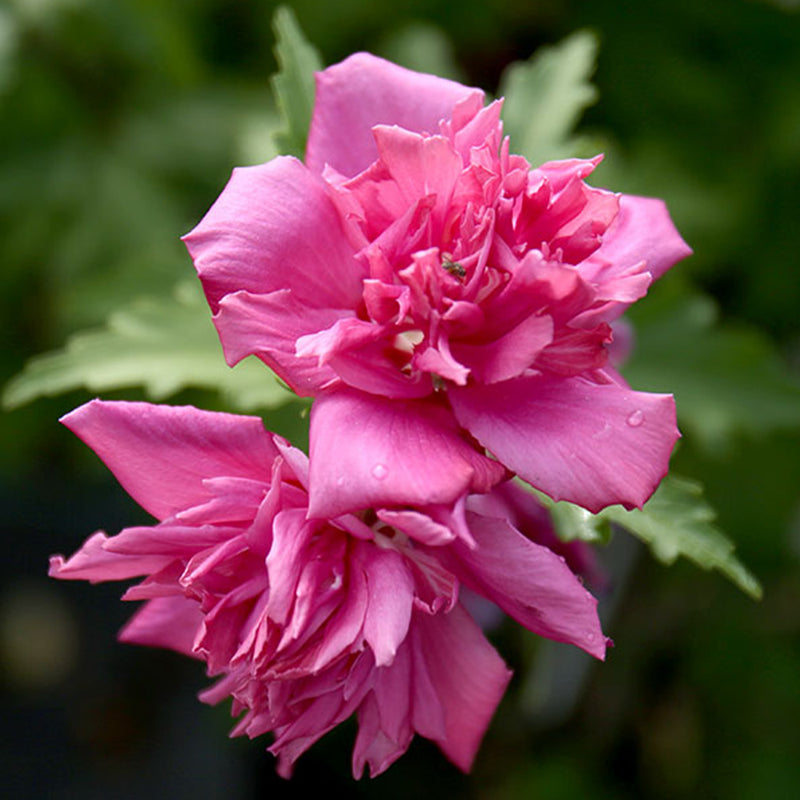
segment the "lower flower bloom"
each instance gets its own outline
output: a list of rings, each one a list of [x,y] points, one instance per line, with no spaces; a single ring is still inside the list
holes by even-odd
[[[321,736],[355,713],[359,726],[353,754],[353,775],[378,775],[406,751],[415,733],[430,739],[462,770],[468,770],[511,674],[458,599],[461,585],[493,602],[535,633],[574,644],[601,659],[608,644],[600,629],[595,600],[556,551],[548,521],[530,495],[508,481],[485,495],[467,495],[416,509],[398,503],[325,516],[309,510],[309,482],[315,475],[304,454],[265,430],[258,418],[139,403],[93,401],[67,415],[62,421],[97,452],[132,497],[159,520],[156,525],[127,528],[111,538],[98,531],[69,559],[54,555],[49,571],[53,577],[99,581],[145,578],[125,592],[123,599],[146,601],[119,635],[123,641],[170,648],[204,661],[217,682],[200,697],[210,703],[233,697],[233,713],[242,717],[232,732],[252,737],[271,732],[279,773],[289,777],[296,759]],[[326,482],[325,495],[333,507],[334,482]]]

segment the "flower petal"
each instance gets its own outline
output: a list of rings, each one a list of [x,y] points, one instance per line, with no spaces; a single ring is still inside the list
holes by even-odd
[[[458,178],[463,168],[462,159],[448,140],[440,136],[422,136],[397,126],[378,125],[373,132],[381,163],[394,182],[397,191],[404,201],[404,207],[397,210],[399,216],[427,195],[436,195],[437,210],[442,216],[446,213]]]
[[[352,312],[339,309],[309,307],[298,298],[286,288],[262,296],[243,291],[225,296],[219,304],[214,320],[228,364],[232,366],[253,353],[265,363],[300,396],[311,396],[338,379],[336,373],[328,366],[320,366],[318,356],[297,356],[296,343],[301,337],[323,331],[341,319],[352,318]]]
[[[410,509],[396,510],[380,509],[377,513],[378,518],[419,542],[433,547],[448,544],[454,540],[457,534],[447,526],[431,518],[429,514]]]
[[[147,555],[135,556],[113,553],[106,549],[106,544],[110,541],[104,532],[96,532],[86,540],[80,549],[68,559],[60,555],[50,557],[48,573],[50,577],[68,580],[88,580],[93,583],[115,580],[123,580],[148,574],[159,570],[170,562],[173,558],[162,555]]]
[[[473,345],[465,343],[451,343],[453,354],[460,362],[467,365],[477,380],[486,383],[501,382],[518,376],[535,361],[536,357],[553,339],[553,320],[548,316],[540,316],[530,315],[505,334],[485,344]]]
[[[316,358],[319,365],[323,365],[329,362],[340,353],[355,350],[373,343],[386,335],[383,326],[372,322],[359,319],[354,316],[349,316],[338,320],[328,328],[312,334],[305,335],[297,341],[296,352],[298,357],[311,357]]]
[[[393,400],[346,389],[321,395],[312,406],[310,432],[309,517],[334,517],[350,511],[404,505],[427,505],[452,502],[467,491],[486,491],[505,476],[505,468],[480,453],[461,436],[454,419],[446,408],[435,401]]]
[[[583,586],[562,558],[546,547],[533,543],[503,519],[470,512],[468,522],[477,547],[469,548],[459,541],[453,544],[453,550],[462,568],[455,573],[468,586],[497,605],[531,631],[548,638],[576,645],[597,658],[604,659],[606,643],[596,611],[597,601]]]
[[[316,96],[305,161],[311,170],[321,173],[327,163],[344,176],[352,177],[368,167],[377,157],[377,149],[371,131],[376,124],[396,125],[414,132],[438,133],[440,121],[451,116],[457,102],[474,94],[484,97],[482,92],[443,78],[411,71],[366,53],[357,53],[316,75]]]
[[[387,351],[384,341],[363,346],[355,351],[338,353],[331,358],[329,366],[343,383],[370,394],[381,395],[392,398],[418,398],[428,396],[432,390],[432,381],[430,375],[418,372],[410,375],[399,369],[391,351]]]
[[[297,593],[296,588],[305,561],[304,550],[314,532],[314,526],[306,521],[303,509],[281,510],[275,517],[272,533],[273,538],[271,548],[265,562],[269,579],[269,598],[267,609],[268,616],[277,623],[282,625],[287,622]]]
[[[166,522],[153,526],[137,526],[127,528],[108,540],[104,548],[110,552],[127,555],[142,556],[151,555],[189,558],[199,550],[215,546],[237,535],[238,529],[232,526],[214,525],[183,525]]]
[[[358,732],[354,746],[352,761],[352,775],[357,781],[362,776],[365,765],[369,764],[369,772],[371,779],[377,777],[406,752],[413,736],[413,731],[407,721],[403,730],[394,738],[383,730],[385,723],[383,718],[388,716],[393,723],[398,718],[405,720],[402,711],[397,712],[394,707],[403,704],[408,705],[407,697],[409,682],[408,676],[398,676],[394,664],[391,669],[383,670],[377,674],[379,679],[384,676],[382,683],[387,687],[376,687],[372,693],[368,694],[358,710]]]
[[[339,215],[327,194],[324,183],[297,160],[289,157],[278,157],[263,165],[235,169],[223,192],[197,226],[183,238],[193,260],[214,314],[223,295],[242,290],[257,294],[267,294],[280,289],[290,289],[297,298],[311,307],[349,308],[359,301],[361,273],[341,227]]]
[[[412,627],[416,645],[427,666],[427,672],[443,712],[445,733],[437,743],[450,760],[466,773],[470,769],[481,740],[512,675],[498,654],[485,638],[481,630],[461,606],[455,606],[449,613],[431,615],[416,613]]]
[[[613,383],[599,385],[582,378],[556,378],[535,374],[488,386],[452,387],[448,394],[458,419],[475,437],[503,463],[531,484],[557,500],[569,500],[595,513],[608,505],[620,503],[627,508],[642,507],[667,471],[670,453],[679,435],[676,425],[674,400],[671,395],[637,392]]]
[[[252,478],[269,482],[271,465],[278,452],[259,418],[199,410],[192,407],[176,407],[136,402],[108,402],[93,400],[64,416],[61,421],[95,451],[129,494],[146,510],[161,520],[177,512],[210,500],[214,496],[203,480],[222,476]]]
[[[610,264],[616,267],[606,278],[611,281],[618,274],[627,274],[638,262],[645,261],[647,270],[655,281],[677,262],[690,255],[692,251],[679,234],[672,222],[664,202],[660,199],[628,195],[621,195],[618,215],[604,235],[602,246],[589,257],[588,262],[592,264]],[[586,272],[585,266],[581,264],[581,274]]]
[[[314,655],[311,671],[316,672],[329,665],[347,650],[353,652],[363,648],[363,632],[365,616],[370,601],[365,575],[357,569],[351,569],[344,588],[345,596],[336,613],[326,620],[324,634],[321,638],[318,651]]]
[[[200,657],[193,649],[195,637],[203,619],[199,604],[195,601],[182,596],[155,598],[142,606],[125,626],[118,636],[119,640],[127,643],[166,648],[196,658]]]
[[[373,650],[376,668],[391,664],[408,631],[414,596],[414,580],[402,557],[396,552],[386,549],[380,549],[371,544],[360,546],[369,594],[369,600],[364,621],[364,638]]]
[[[600,567],[595,550],[589,543],[576,539],[567,541],[560,538],[556,532],[550,513],[530,488],[516,480],[510,480],[494,488],[489,494],[469,496],[467,506],[469,510],[485,516],[504,519],[530,541],[545,547],[559,556],[563,557],[571,571],[597,588],[606,588],[609,579]]]

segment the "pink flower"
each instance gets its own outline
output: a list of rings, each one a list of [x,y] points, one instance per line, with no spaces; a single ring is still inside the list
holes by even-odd
[[[550,162],[533,169],[502,137],[499,101],[486,106],[481,92],[444,79],[412,72],[366,54],[357,54],[317,75],[317,93],[305,164],[287,156],[237,171],[203,220],[185,239],[201,278],[229,364],[255,352],[299,394],[319,396],[312,421],[312,463],[340,457],[330,440],[350,444],[354,451],[369,452],[362,426],[388,413],[385,398],[396,404],[395,420],[406,415],[409,431],[428,413],[464,430],[465,439],[488,449],[503,464],[552,497],[576,502],[595,512],[610,503],[641,506],[664,475],[677,434],[673,397],[632,391],[607,361],[613,322],[668,268],[689,253],[660,200],[613,194],[584,183],[600,159]],[[358,412],[343,413],[338,396],[357,401]],[[325,509],[312,479],[312,508]],[[366,473],[367,492],[380,478]],[[424,490],[415,502],[430,502]]]
[[[307,457],[283,440],[266,432],[257,418],[140,403],[92,401],[67,415],[62,421],[96,451],[133,498],[160,521],[151,527],[129,527],[113,537],[97,531],[70,559],[53,556],[49,573],[57,578],[102,581],[145,578],[127,590],[123,599],[146,601],[119,635],[123,641],[170,648],[203,660],[218,682],[201,696],[210,703],[233,696],[233,713],[243,715],[233,733],[254,736],[272,731],[281,774],[288,776],[296,759],[321,736],[355,713],[359,727],[353,755],[353,774],[360,776],[366,763],[374,776],[406,751],[415,732],[434,741],[457,766],[468,771],[483,734],[506,687],[511,673],[458,600],[461,584],[495,603],[533,632],[578,646],[602,659],[607,643],[599,627],[595,602],[560,556],[535,541],[542,521],[522,513],[521,488],[506,484],[491,495],[461,496],[457,501],[413,509],[403,505],[380,505],[328,518],[309,513]],[[513,526],[525,523],[527,536]]]

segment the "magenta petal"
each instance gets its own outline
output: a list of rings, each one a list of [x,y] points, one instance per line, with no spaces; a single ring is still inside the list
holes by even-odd
[[[398,648],[405,638],[408,631],[414,596],[414,580],[402,557],[397,552],[365,545],[361,547],[361,554],[364,559],[369,597],[364,624],[364,637],[374,653],[376,667],[383,667],[392,663]]]
[[[471,513],[468,517],[469,527],[477,547],[473,549],[458,541],[452,548],[467,572],[457,571],[457,575],[468,586],[493,602],[531,631],[548,638],[576,645],[597,658],[604,659],[606,643],[596,611],[597,601],[583,586],[562,558],[546,547],[534,543],[502,519]]]
[[[354,651],[361,646],[365,617],[369,601],[367,582],[364,575],[357,568],[351,569],[346,585],[346,595],[336,614],[330,617],[326,622],[324,635],[313,663],[313,671],[316,672],[327,666],[347,650]],[[329,568],[328,573],[336,571]]]
[[[308,458],[304,452],[293,446],[287,441],[276,435],[272,435],[274,443],[281,455],[292,478],[298,481],[303,490],[307,490],[308,482]],[[305,501],[305,492],[299,492],[297,496],[297,505],[302,505]]]
[[[259,418],[204,411],[191,407],[175,407],[136,402],[107,402],[93,400],[66,415],[60,420],[95,451],[129,494],[145,509],[161,520],[177,512],[210,500],[213,495],[202,481],[220,476],[254,478],[269,481],[270,467],[278,452]]]
[[[366,53],[357,53],[317,74],[315,106],[308,139],[306,162],[311,170],[321,174],[326,163],[345,176],[352,177],[367,168],[377,157],[377,150],[371,131],[375,125],[395,125],[417,133],[438,133],[439,121],[451,116],[456,103],[473,94],[483,96],[480,91],[443,78],[411,71]]]
[[[225,189],[198,225],[183,238],[202,281],[208,300],[215,314],[221,297],[240,290],[256,294],[267,294],[280,289],[290,289],[294,296],[313,307],[352,307],[361,296],[361,274],[341,226],[339,215],[329,198],[322,180],[294,158],[278,157],[263,165],[235,169]]]
[[[691,254],[692,250],[683,240],[672,222],[664,202],[660,199],[626,195],[621,195],[618,215],[604,235],[602,246],[589,257],[588,263],[605,263],[616,265],[616,272],[624,274],[641,261],[645,261],[647,270],[655,281],[677,262]],[[582,275],[586,268],[582,265],[581,270]]]
[[[553,339],[553,320],[548,316],[536,316],[532,315],[523,319],[517,326],[498,338],[485,344],[476,345],[464,344],[451,344],[453,355],[461,362],[467,365],[476,379],[483,383],[492,383],[504,381],[518,376],[535,361],[536,357]]]
[[[444,735],[436,742],[450,760],[465,772],[470,769],[481,740],[512,675],[498,654],[485,638],[479,628],[462,606],[456,606],[448,614],[416,614],[412,628],[416,636],[416,643],[426,663],[429,677],[444,715]]]
[[[228,527],[221,525],[182,525],[168,522],[153,526],[137,526],[124,529],[120,533],[108,540],[105,549],[114,553],[139,556],[168,556],[175,558],[190,555],[202,549],[215,546],[237,535],[238,529],[232,526]]]
[[[378,518],[419,542],[433,547],[448,544],[454,540],[457,534],[447,526],[431,518],[429,514],[409,509],[399,510],[390,510],[382,509],[377,512]]]
[[[342,382],[354,388],[373,394],[394,398],[417,398],[429,395],[432,389],[431,376],[423,373],[411,376],[397,368],[397,363],[387,354],[384,342],[377,342],[363,347],[356,351],[337,354],[331,358],[330,366]]]
[[[613,383],[600,385],[581,378],[553,378],[545,376],[526,376],[498,384],[451,388],[448,394],[458,419],[475,437],[503,463],[535,487],[557,500],[569,500],[595,513],[610,504],[622,504],[627,508],[642,507],[667,471],[671,451],[678,435],[673,396],[638,392]]]
[[[422,648],[418,632],[414,628],[408,638],[408,647],[402,648],[410,652],[412,682],[411,683],[411,720],[413,728],[421,735],[433,741],[443,741],[446,737],[445,710],[442,702],[447,698],[440,698],[427,663],[426,654]],[[444,613],[455,610],[455,602]],[[416,621],[422,614],[416,614],[414,623],[416,628]],[[459,605],[457,612],[463,611],[463,606]]]
[[[455,420],[446,408],[433,401],[393,400],[350,390],[340,390],[320,396],[312,406],[310,433],[309,517],[334,517],[350,511],[405,505],[428,505],[453,502],[466,491],[486,491],[505,476],[503,467],[480,453],[461,437]]]
[[[157,598],[149,601],[141,607],[121,631],[118,637],[121,642],[171,649],[183,654],[198,658],[193,648],[196,635],[201,626],[203,619],[199,604],[195,601],[182,596]]]
[[[123,555],[109,551],[106,546],[110,540],[104,533],[98,531],[86,540],[80,549],[67,560],[61,554],[50,557],[48,576],[65,580],[87,580],[93,583],[115,580],[124,580],[158,571],[168,564],[173,558],[162,555]]]
[[[413,737],[413,732],[408,724],[405,736],[395,739],[386,734],[382,728],[382,718],[385,714],[386,698],[391,701],[409,691],[407,682],[406,685],[392,686],[384,691],[384,695],[377,699],[378,691],[369,694],[358,710],[358,731],[352,757],[352,771],[354,779],[359,779],[362,775],[366,764],[368,764],[370,777],[374,778],[382,773],[406,751]],[[383,670],[395,684],[399,683],[394,678],[393,670]]]
[[[314,527],[305,520],[304,509],[281,510],[275,517],[273,525],[273,542],[266,560],[270,591],[267,612],[270,618],[279,624],[286,624],[295,600],[297,584],[305,562],[304,553],[307,544],[314,532]]]
[[[330,367],[320,366],[318,356],[303,357],[296,354],[297,341],[301,337],[326,329],[341,319],[352,317],[352,312],[339,309],[309,307],[296,298],[290,290],[280,290],[264,295],[254,295],[247,292],[238,292],[228,295],[221,300],[214,322],[221,340],[226,360],[230,365],[234,365],[247,356],[253,354],[260,358],[300,396],[311,396],[338,378]]]
[[[373,133],[379,153],[381,163],[395,182],[396,189],[407,203],[403,211],[429,195],[436,195],[438,209],[443,211],[447,209],[458,178],[463,168],[462,159],[448,140],[440,136],[425,137],[402,128],[382,125],[375,127]]]
[[[414,680],[412,676],[412,658],[411,649],[406,641],[398,650],[390,669],[384,668],[375,671],[372,692],[377,700],[381,730],[393,741],[410,743],[413,732],[411,726],[411,709],[413,700],[412,687]]]
[[[369,764],[371,777],[377,776],[406,751],[414,735],[411,716],[411,711],[414,699],[414,691],[419,681],[419,671],[414,671],[411,648],[406,643],[397,651],[397,656],[390,668],[375,669],[372,690],[358,710],[359,733],[353,752],[354,775],[360,775],[365,762]]]
[[[470,496],[468,509],[484,516],[503,519],[530,541],[543,546],[565,559],[571,571],[582,578],[586,578],[595,587],[604,588],[609,580],[598,563],[595,549],[589,544],[580,540],[562,540],[556,533],[550,513],[534,493],[521,482],[510,480],[496,487],[488,494]]]
[[[298,357],[315,357],[320,365],[324,365],[340,353],[356,350],[386,336],[383,327],[375,323],[359,319],[354,316],[350,316],[337,321],[328,328],[302,337],[297,341],[296,352]]]
[[[278,735],[268,750],[279,758],[277,770],[283,778],[290,778],[294,763],[307,749],[326,733],[349,716],[354,709],[351,703],[343,703],[340,692],[321,693],[308,703],[302,712],[291,724],[276,731]],[[314,682],[313,675],[308,681]]]

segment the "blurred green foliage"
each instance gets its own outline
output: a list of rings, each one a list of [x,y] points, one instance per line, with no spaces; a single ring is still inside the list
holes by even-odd
[[[637,389],[675,391],[684,438],[673,462],[680,473],[703,481],[721,526],[764,587],[765,601],[756,605],[721,581],[680,564],[667,570],[646,558],[638,561],[604,625],[617,644],[606,665],[592,669],[567,720],[542,730],[518,708],[521,680],[512,686],[468,780],[460,777],[422,742],[382,778],[350,789],[353,796],[427,796],[493,798],[739,798],[800,796],[800,695],[795,688],[800,661],[800,397],[798,393],[800,280],[796,188],[800,183],[800,17],[791,4],[753,0],[656,0],[646,3],[604,0],[480,0],[415,0],[389,7],[357,0],[328,4],[297,0],[288,4],[327,64],[362,48],[496,92],[536,78],[530,71],[502,77],[507,65],[580,30],[591,29],[599,45],[595,84],[600,97],[582,116],[576,146],[606,151],[595,181],[612,189],[663,197],[695,255],[660,282],[633,312],[638,346],[625,373]],[[5,384],[35,354],[62,347],[69,336],[123,316],[137,320],[173,302],[173,287],[193,274],[178,236],[191,228],[220,191],[233,165],[262,162],[278,152],[272,136],[281,127],[268,82],[275,70],[272,2],[208,0],[13,0],[0,7],[0,236],[3,258],[1,382]],[[100,488],[100,468],[54,421],[90,394],[74,391],[3,415],[0,469],[8,498],[33,485],[50,504],[53,484],[77,485],[76,470]],[[301,763],[295,789],[320,765],[345,773],[349,740],[340,736]],[[594,97],[585,81],[595,38],[572,38],[577,68],[566,88],[586,107]],[[296,406],[265,415],[272,428],[301,441],[306,424]],[[530,642],[504,628],[502,652],[523,676]],[[545,102],[542,153],[570,131]],[[195,386],[170,400],[223,408],[228,400]],[[273,768],[261,742],[228,744],[218,743],[248,753],[266,775]],[[70,757],[85,765],[109,764],[75,745]],[[24,560],[30,575],[45,575],[42,554]],[[66,544],[40,535],[35,541],[45,554]],[[148,357],[130,341],[121,360]],[[525,129],[525,120],[506,118],[512,136]],[[154,773],[149,794],[160,797],[159,776]],[[174,306],[163,334],[182,312]],[[269,783],[273,797],[291,789]],[[74,545],[91,531],[74,530]],[[173,388],[189,386],[173,374]]]
[[[280,70],[271,78],[276,103],[283,119],[283,126],[276,136],[276,146],[281,154],[292,155],[302,159],[305,154],[306,142],[313,111],[315,94],[314,73],[324,67],[318,52],[304,37],[293,14],[285,6],[276,10],[273,25],[276,39],[275,52]]]
[[[573,34],[557,46],[542,46],[525,62],[513,62],[503,73],[498,91],[505,100],[503,111],[504,131],[514,145],[514,152],[525,156],[534,165],[550,160],[574,157],[581,154],[581,144],[573,139],[573,131],[584,110],[597,100],[597,90],[590,81],[595,68],[598,45],[596,38],[590,32],[583,31]]]
[[[613,534],[621,529],[637,537],[647,544],[654,556],[664,564],[673,564],[679,556],[687,558],[702,568],[719,570],[743,591],[759,601],[762,596],[762,589],[755,577],[735,558],[733,545],[714,524],[716,513],[703,499],[703,487],[696,483],[671,474],[664,478],[656,491],[641,509],[626,510],[620,506],[615,505],[593,514],[578,506],[565,502],[554,503],[540,493],[541,501],[549,507],[557,530],[565,541],[579,540],[597,544],[608,544]]]
[[[8,408],[15,408],[42,396],[50,396],[81,388],[100,393],[140,385],[151,400],[163,400],[190,386],[220,392],[223,406],[240,411],[264,410],[280,406],[295,400],[295,395],[275,379],[255,357],[248,358],[232,369],[226,365],[199,281],[180,283],[171,295],[163,297],[140,297],[130,304],[112,312],[105,328],[77,333],[70,338],[62,351],[35,356],[5,387],[4,400]]]

